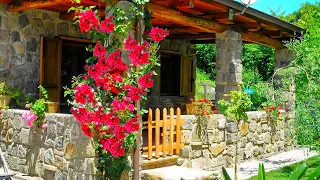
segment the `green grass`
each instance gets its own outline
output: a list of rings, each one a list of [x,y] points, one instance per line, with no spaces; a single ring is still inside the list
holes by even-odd
[[[288,178],[292,171],[299,166],[304,163],[306,163],[308,167],[308,168],[301,180],[306,180],[309,175],[318,167],[320,166],[320,155],[318,155],[303,161],[293,164],[289,166],[284,167],[278,170],[271,171],[266,173],[266,179],[269,180],[288,180]],[[250,180],[255,180],[259,179],[255,176],[250,178],[248,179]]]
[[[213,87],[215,86],[215,82],[208,77],[210,76],[203,71],[197,68],[196,71],[196,90],[195,97],[196,99],[200,99],[203,98],[204,87],[201,85],[204,83],[209,84]]]

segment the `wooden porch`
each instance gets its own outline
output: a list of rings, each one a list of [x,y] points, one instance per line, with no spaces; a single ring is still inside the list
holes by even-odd
[[[262,44],[279,49],[283,47],[282,41],[288,40],[296,35],[300,35],[304,30],[296,26],[256,10],[252,8],[248,8],[244,14],[239,13],[244,9],[244,5],[232,0],[152,0],[147,5],[148,10],[152,12],[152,17],[151,19],[152,25],[166,28],[171,32],[168,38],[175,39],[188,39],[195,43],[213,43],[215,39],[215,33],[220,33],[229,30],[235,30],[241,33],[244,42],[249,43],[255,43]],[[76,14],[72,13],[68,13],[68,9],[73,6],[96,6],[96,9],[99,10],[100,16],[105,17],[105,7],[119,0],[114,0],[107,4],[102,0],[81,0],[81,4],[76,4],[74,0],[49,0],[45,1],[39,0],[0,0],[0,2],[8,3],[8,11],[14,12],[23,11],[31,9],[41,9],[60,13],[60,18],[64,20],[68,19],[71,20]]]

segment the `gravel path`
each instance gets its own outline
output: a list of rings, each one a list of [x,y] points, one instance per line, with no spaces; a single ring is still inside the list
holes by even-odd
[[[302,161],[318,154],[315,152],[311,152],[306,148],[301,148],[299,149],[293,150],[286,152],[281,153],[261,160],[254,160],[241,163],[238,166],[238,178],[242,180],[242,179],[246,179],[252,176],[253,176],[257,175],[259,163],[263,163],[266,171],[269,171],[282,168],[283,167],[297,162]],[[227,170],[231,177],[233,177],[233,169],[231,168],[227,168]]]

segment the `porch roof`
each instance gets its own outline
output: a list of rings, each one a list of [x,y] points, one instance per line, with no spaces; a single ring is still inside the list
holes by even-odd
[[[168,29],[171,32],[169,38],[178,39],[188,39],[195,43],[210,43],[214,42],[215,34],[228,30],[233,30],[241,32],[244,42],[262,44],[276,48],[283,48],[283,41],[287,41],[291,38],[301,35],[304,29],[249,7],[244,14],[239,14],[246,6],[233,0],[150,0],[147,6],[152,13],[152,17],[151,21],[153,25]],[[67,12],[70,7],[74,5],[70,0],[19,0],[0,0],[0,2],[8,3],[8,10],[13,12],[18,11],[32,9],[41,9],[51,11],[60,12],[60,19],[72,19],[74,15]],[[101,16],[105,16],[104,9],[106,5],[104,0],[81,0],[81,6],[97,6]],[[113,0],[114,3],[119,0]]]

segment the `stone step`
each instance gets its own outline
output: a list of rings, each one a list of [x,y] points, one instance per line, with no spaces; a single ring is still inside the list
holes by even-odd
[[[22,173],[16,172],[16,174],[10,178],[12,179],[10,180],[43,180],[43,178],[37,177],[28,176],[28,175]]]
[[[156,169],[142,170],[142,180],[192,180],[216,180],[218,176],[219,175],[214,173],[214,172],[197,169],[187,168],[179,166],[171,166],[167,167],[159,168]]]
[[[147,160],[149,159],[144,159],[142,162],[141,166],[142,170],[152,169],[166,167],[170,166],[177,165],[177,161],[178,157],[177,155],[173,155],[173,156],[162,157],[155,159]]]

